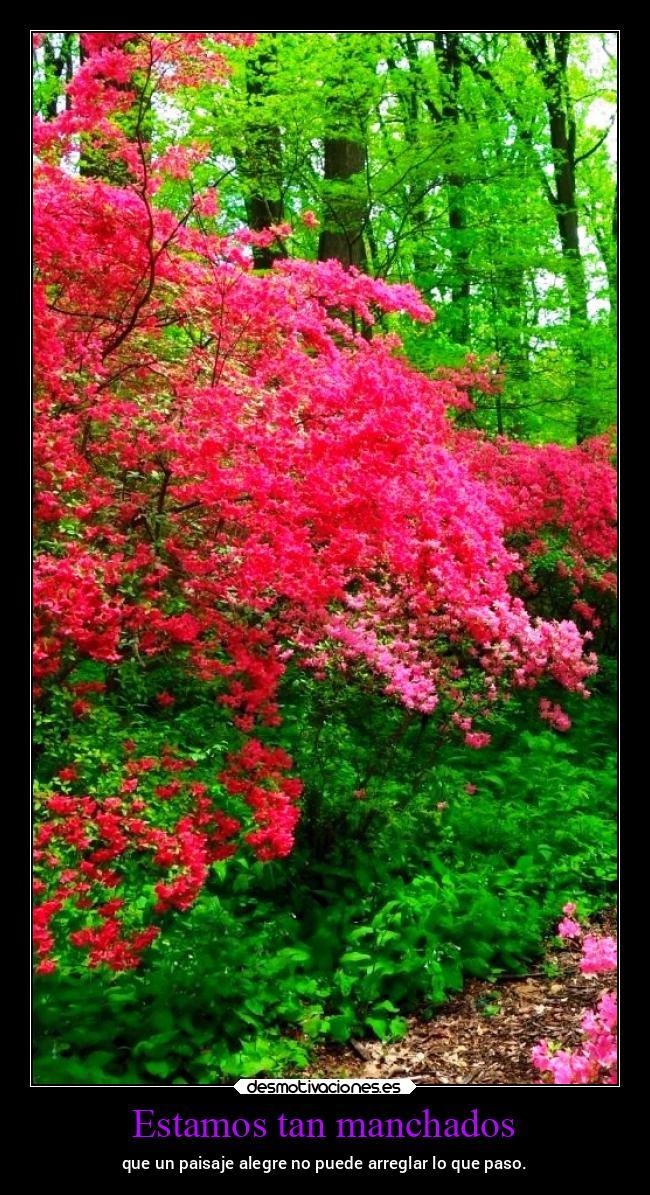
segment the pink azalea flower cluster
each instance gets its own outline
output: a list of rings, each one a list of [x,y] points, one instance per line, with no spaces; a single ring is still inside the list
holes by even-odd
[[[561,1049],[543,1039],[531,1052],[533,1066],[542,1073],[542,1081],[558,1085],[613,1085],[617,1083],[617,998],[614,992],[602,992],[595,1009],[584,1012],[581,1022],[583,1041],[581,1047],[575,1050]],[[583,951],[580,968],[583,973],[588,974],[617,971],[617,943],[615,938],[589,935],[583,939]],[[574,918],[576,906],[570,902],[563,909],[565,917],[558,926],[558,935],[566,940],[582,936],[582,928]]]
[[[581,962],[581,969],[585,974],[613,971],[617,970],[617,944],[615,939],[611,937],[600,938],[590,935],[583,940],[583,958]]]
[[[596,609],[616,591],[616,474],[611,464],[612,448],[610,433],[597,437],[573,448],[565,448],[555,444],[531,445],[504,439],[488,440],[475,431],[464,430],[457,438],[456,450],[462,453],[474,477],[490,480],[495,507],[502,518],[507,540],[516,537],[518,554],[525,567],[526,590],[531,595],[538,591],[534,578],[535,562],[545,557],[559,579],[563,579],[572,599],[572,611],[594,630],[602,623]],[[559,554],[556,549],[559,542],[564,546]]]
[[[563,732],[571,728],[571,720],[567,714],[563,711],[559,705],[551,703],[548,699],[542,698],[539,703],[539,712],[542,719],[547,721],[556,729]]]

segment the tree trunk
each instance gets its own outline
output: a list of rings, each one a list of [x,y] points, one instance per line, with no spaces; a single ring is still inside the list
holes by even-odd
[[[451,334],[456,342],[469,347],[471,334],[471,315],[470,311],[471,291],[470,250],[467,239],[467,225],[465,195],[465,180],[460,173],[453,171],[447,175],[448,205],[448,218],[450,233],[452,306],[448,314]],[[460,34],[456,32],[436,32],[434,42],[435,51],[443,86],[442,119],[458,126],[460,118],[459,96],[461,77]]]
[[[595,223],[594,233],[607,275],[609,310],[609,325],[612,336],[616,339],[618,328],[617,309],[618,287],[617,262],[618,204],[617,187],[616,186],[612,208],[611,222],[608,228]]]
[[[369,213],[366,180],[367,150],[363,130],[364,118],[345,85],[344,68],[344,55],[346,50],[353,51],[354,43],[347,40],[343,33],[338,46],[341,60],[338,65],[337,74],[330,82],[327,95],[328,130],[324,139],[324,173],[322,195],[324,213],[318,253],[319,261],[335,258],[347,267],[354,266],[364,272],[367,268],[367,257],[364,236]]]
[[[530,378],[530,362],[528,336],[528,316],[526,300],[526,282],[524,268],[514,265],[501,269],[497,275],[498,306],[501,324],[500,339],[500,354],[506,366],[506,381],[507,393],[512,402],[515,413],[509,417],[507,430],[509,435],[516,436],[524,432],[520,409],[524,402]],[[501,400],[497,395],[497,407]]]
[[[409,71],[403,71],[392,58],[388,61],[399,95],[406,142],[416,153],[419,141],[419,121],[422,102],[434,121],[438,122],[442,118],[427,93],[423,82],[418,44],[412,33],[406,32],[401,50],[409,64]],[[432,287],[432,268],[431,253],[426,244],[427,217],[425,199],[433,187],[429,168],[424,171],[414,172],[413,181],[405,195],[405,204],[410,210],[410,218],[414,239],[413,262],[413,279],[415,286],[425,294],[430,294]]]
[[[568,78],[568,56],[571,36],[569,32],[553,33],[526,33],[522,35],[532,55],[536,69],[544,87],[552,151],[555,188],[553,204],[564,262],[569,305],[569,319],[572,332],[577,412],[576,423],[576,440],[578,444],[597,430],[597,421],[590,407],[592,384],[592,358],[589,336],[588,291],[579,241],[578,209],[576,191],[576,129]],[[555,53],[551,57],[551,45]]]
[[[248,225],[253,231],[261,231],[283,221],[283,180],[282,171],[283,159],[281,133],[279,127],[264,116],[264,101],[272,92],[272,75],[277,59],[276,33],[271,33],[268,41],[262,40],[260,48],[251,54],[246,66],[246,91],[251,117],[247,130],[245,158],[240,159],[240,167],[246,184],[245,205]],[[277,258],[286,254],[281,242],[274,245],[252,247],[255,269],[269,270]]]
[[[326,138],[324,145],[324,176],[327,210],[323,228],[319,238],[319,261],[336,258],[345,266],[354,266],[363,271],[367,270],[367,261],[364,239],[364,230],[367,217],[367,208],[363,190],[366,161],[366,148],[364,144],[347,138]],[[334,188],[327,188],[328,183],[340,184]],[[347,183],[347,187],[339,185]]]
[[[74,34],[70,32],[64,32],[60,35],[62,40],[58,52],[52,40],[53,34],[45,34],[43,44],[44,60],[46,68],[52,71],[59,85],[70,82],[73,74],[73,46]],[[58,95],[53,95],[46,107],[45,114],[48,120],[54,119],[57,115],[58,101]],[[69,108],[69,99],[66,95],[66,108]]]

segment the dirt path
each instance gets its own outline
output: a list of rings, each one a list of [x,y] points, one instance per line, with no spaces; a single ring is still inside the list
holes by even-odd
[[[595,1003],[600,992],[607,987],[607,976],[582,974],[579,969],[580,947],[569,947],[562,950],[549,949],[546,961],[551,971],[541,966],[527,977],[504,979],[492,985],[476,980],[469,981],[461,995],[451,1001],[430,1021],[411,1016],[407,1036],[392,1045],[366,1039],[344,1047],[320,1047],[307,1074],[322,1077],[356,1076],[366,1078],[408,1077],[430,1085],[528,1085],[538,1077],[530,1065],[531,1048],[544,1037],[573,1047],[579,1043],[581,1012]],[[592,924],[598,932],[616,933],[615,915],[610,913]]]

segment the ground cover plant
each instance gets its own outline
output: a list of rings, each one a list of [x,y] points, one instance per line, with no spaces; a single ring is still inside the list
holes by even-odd
[[[225,1076],[281,1073],[307,1065],[314,1041],[401,1034],[407,1010],[431,1016],[465,978],[523,972],[538,953],[558,907],[577,898],[586,915],[610,902],[615,880],[615,477],[610,419],[585,407],[585,363],[572,342],[576,443],[530,442],[484,420],[484,405],[507,394],[507,372],[493,359],[431,360],[411,328],[433,336],[434,310],[420,292],[395,272],[382,276],[331,227],[333,206],[343,222],[358,209],[328,179],[318,260],[296,255],[294,227],[251,183],[236,149],[248,224],[218,200],[216,168],[229,174],[204,115],[235,99],[242,68],[255,80],[262,52],[253,34],[140,32],[45,35],[36,39],[37,112],[34,131],[35,787],[34,902],[37,1083],[215,1083]],[[249,125],[269,150],[270,125],[251,103]],[[292,222],[311,233],[320,218],[304,204]]]

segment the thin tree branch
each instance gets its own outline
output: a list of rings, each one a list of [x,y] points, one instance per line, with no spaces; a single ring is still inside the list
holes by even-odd
[[[590,149],[579,155],[574,160],[574,165],[576,166],[581,162],[585,160],[589,157],[603,144],[612,128],[614,123],[615,116],[612,114],[609,124],[601,136]]]

